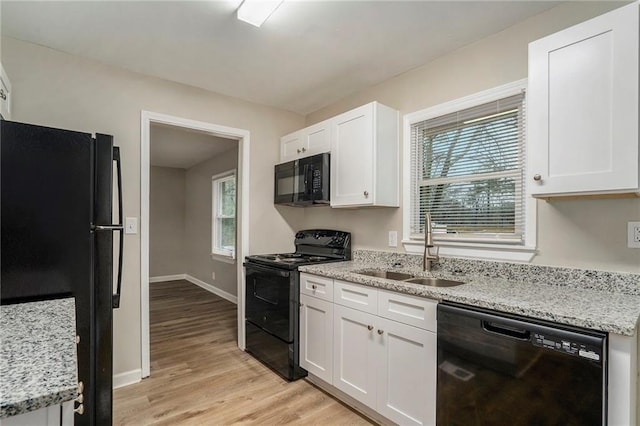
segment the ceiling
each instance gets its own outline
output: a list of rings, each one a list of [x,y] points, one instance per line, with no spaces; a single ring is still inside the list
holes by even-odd
[[[150,127],[150,162],[152,166],[167,167],[187,169],[214,156],[231,149],[237,148],[239,141],[214,136],[201,131],[160,124],[152,123]]]
[[[306,115],[351,94],[426,63],[439,56],[497,32],[560,3],[541,1],[320,1],[286,0],[260,29],[235,19],[235,11],[241,0],[194,1],[46,1],[42,2],[1,0],[2,35],[19,39],[142,73]]]

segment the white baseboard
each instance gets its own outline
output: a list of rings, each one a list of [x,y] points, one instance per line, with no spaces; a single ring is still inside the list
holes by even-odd
[[[140,382],[142,379],[142,369],[133,370],[126,372],[113,375],[113,387],[114,389],[122,387]]]
[[[237,305],[237,296],[231,294],[210,284],[207,283],[185,273],[184,279],[196,285],[233,303]]]
[[[186,274],[177,274],[175,275],[157,276],[149,278],[149,283],[165,282],[170,281],[182,280],[186,279]]]

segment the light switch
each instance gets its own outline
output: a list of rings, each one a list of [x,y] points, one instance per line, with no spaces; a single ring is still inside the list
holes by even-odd
[[[397,239],[397,231],[389,231],[388,236],[388,246],[391,247],[397,247],[398,244]]]
[[[126,217],[125,222],[125,233],[128,234],[137,234],[138,229],[137,222],[137,217]]]

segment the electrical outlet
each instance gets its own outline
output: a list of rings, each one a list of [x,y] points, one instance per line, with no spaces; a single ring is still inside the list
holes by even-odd
[[[640,248],[640,222],[628,222],[628,248]]]
[[[212,272],[212,280],[215,280],[216,279],[216,275],[215,272]]]
[[[397,231],[389,231],[388,236],[388,246],[391,247],[397,247],[398,244],[397,239]]]

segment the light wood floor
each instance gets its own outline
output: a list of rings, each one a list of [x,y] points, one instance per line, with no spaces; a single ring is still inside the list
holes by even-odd
[[[151,377],[139,383],[114,390],[114,425],[216,425],[239,424],[274,425],[279,424],[356,425],[371,424],[370,421],[305,381],[287,382],[248,354],[237,348],[236,306],[186,281],[150,284]]]

